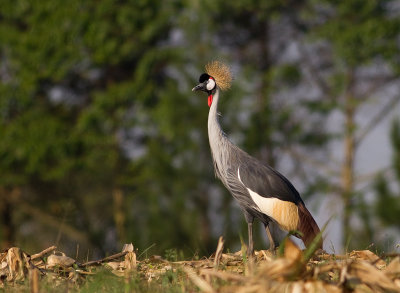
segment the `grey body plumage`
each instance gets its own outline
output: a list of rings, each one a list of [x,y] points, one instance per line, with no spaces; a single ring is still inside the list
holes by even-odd
[[[247,160],[250,156],[231,142],[221,128],[219,121],[218,105],[220,92],[217,87],[213,96],[213,102],[210,108],[208,119],[208,132],[209,140],[214,166],[215,173],[216,175],[239,203],[241,208],[244,210],[256,210],[257,206],[251,198],[246,188],[239,180],[237,176],[237,171],[241,165],[246,164]]]

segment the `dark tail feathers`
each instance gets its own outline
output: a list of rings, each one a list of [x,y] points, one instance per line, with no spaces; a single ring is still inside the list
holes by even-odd
[[[303,235],[300,237],[304,243],[307,248],[310,244],[311,244],[314,239],[320,232],[320,230],[317,224],[312,216],[308,210],[302,202],[298,206],[299,220],[298,229]],[[321,240],[318,247],[322,249],[323,242],[321,237]]]

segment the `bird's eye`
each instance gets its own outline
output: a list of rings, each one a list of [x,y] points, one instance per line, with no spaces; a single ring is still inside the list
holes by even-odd
[[[208,91],[209,90],[210,91],[214,89],[215,85],[215,83],[214,79],[210,78],[211,79],[208,79],[206,87]]]

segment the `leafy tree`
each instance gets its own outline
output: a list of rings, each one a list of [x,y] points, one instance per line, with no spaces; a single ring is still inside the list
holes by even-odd
[[[339,169],[335,166],[330,167],[339,171],[335,172],[340,179],[340,184],[336,187],[343,206],[343,246],[347,245],[351,237],[356,232],[352,227],[351,223],[356,211],[362,212],[365,205],[364,193],[359,191],[358,176],[355,172],[355,158],[363,140],[371,131],[392,110],[399,100],[397,96],[386,98],[381,90],[399,79],[399,59],[397,39],[400,33],[399,18],[391,17],[390,1],[361,1],[355,0],[346,2],[330,1],[321,1],[311,9],[318,17],[318,21],[303,18],[304,23],[312,28],[312,38],[315,47],[319,48],[320,55],[311,66],[315,82],[318,86],[321,93],[321,99],[317,102],[323,105],[331,102],[332,108],[340,111],[343,123],[343,127],[340,134],[343,144],[343,160]],[[357,122],[357,117],[361,112],[362,107],[371,102],[378,102],[383,106],[378,108],[364,128]],[[353,245],[358,245],[357,239],[364,244],[370,240],[363,238],[352,237]],[[366,230],[369,221],[366,221]]]
[[[4,64],[2,72],[0,90],[2,98],[0,103],[1,123],[0,163],[3,209],[8,216],[3,219],[3,232],[13,224],[16,229],[30,217],[43,226],[51,226],[52,230],[40,229],[43,238],[50,242],[55,241],[54,232],[67,233],[72,245],[77,242],[103,249],[110,248],[104,240],[112,233],[113,194],[118,194],[117,189],[127,193],[134,190],[134,178],[139,175],[130,168],[129,154],[123,149],[124,135],[140,117],[136,115],[141,107],[148,108],[157,103],[156,89],[160,90],[167,85],[164,71],[169,60],[173,60],[175,53],[161,45],[171,28],[171,13],[179,10],[179,1],[171,1],[156,6],[150,1],[129,1],[117,4],[113,1],[72,1],[65,5],[56,1],[22,1],[3,3],[0,19],[1,53]],[[3,235],[5,241],[14,243],[16,235],[19,242],[26,243],[37,234],[36,226],[23,233],[17,230]]]

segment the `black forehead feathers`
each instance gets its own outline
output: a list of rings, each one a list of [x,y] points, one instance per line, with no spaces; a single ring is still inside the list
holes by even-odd
[[[199,78],[199,82],[202,83],[209,79],[210,77],[207,73],[203,73]]]

